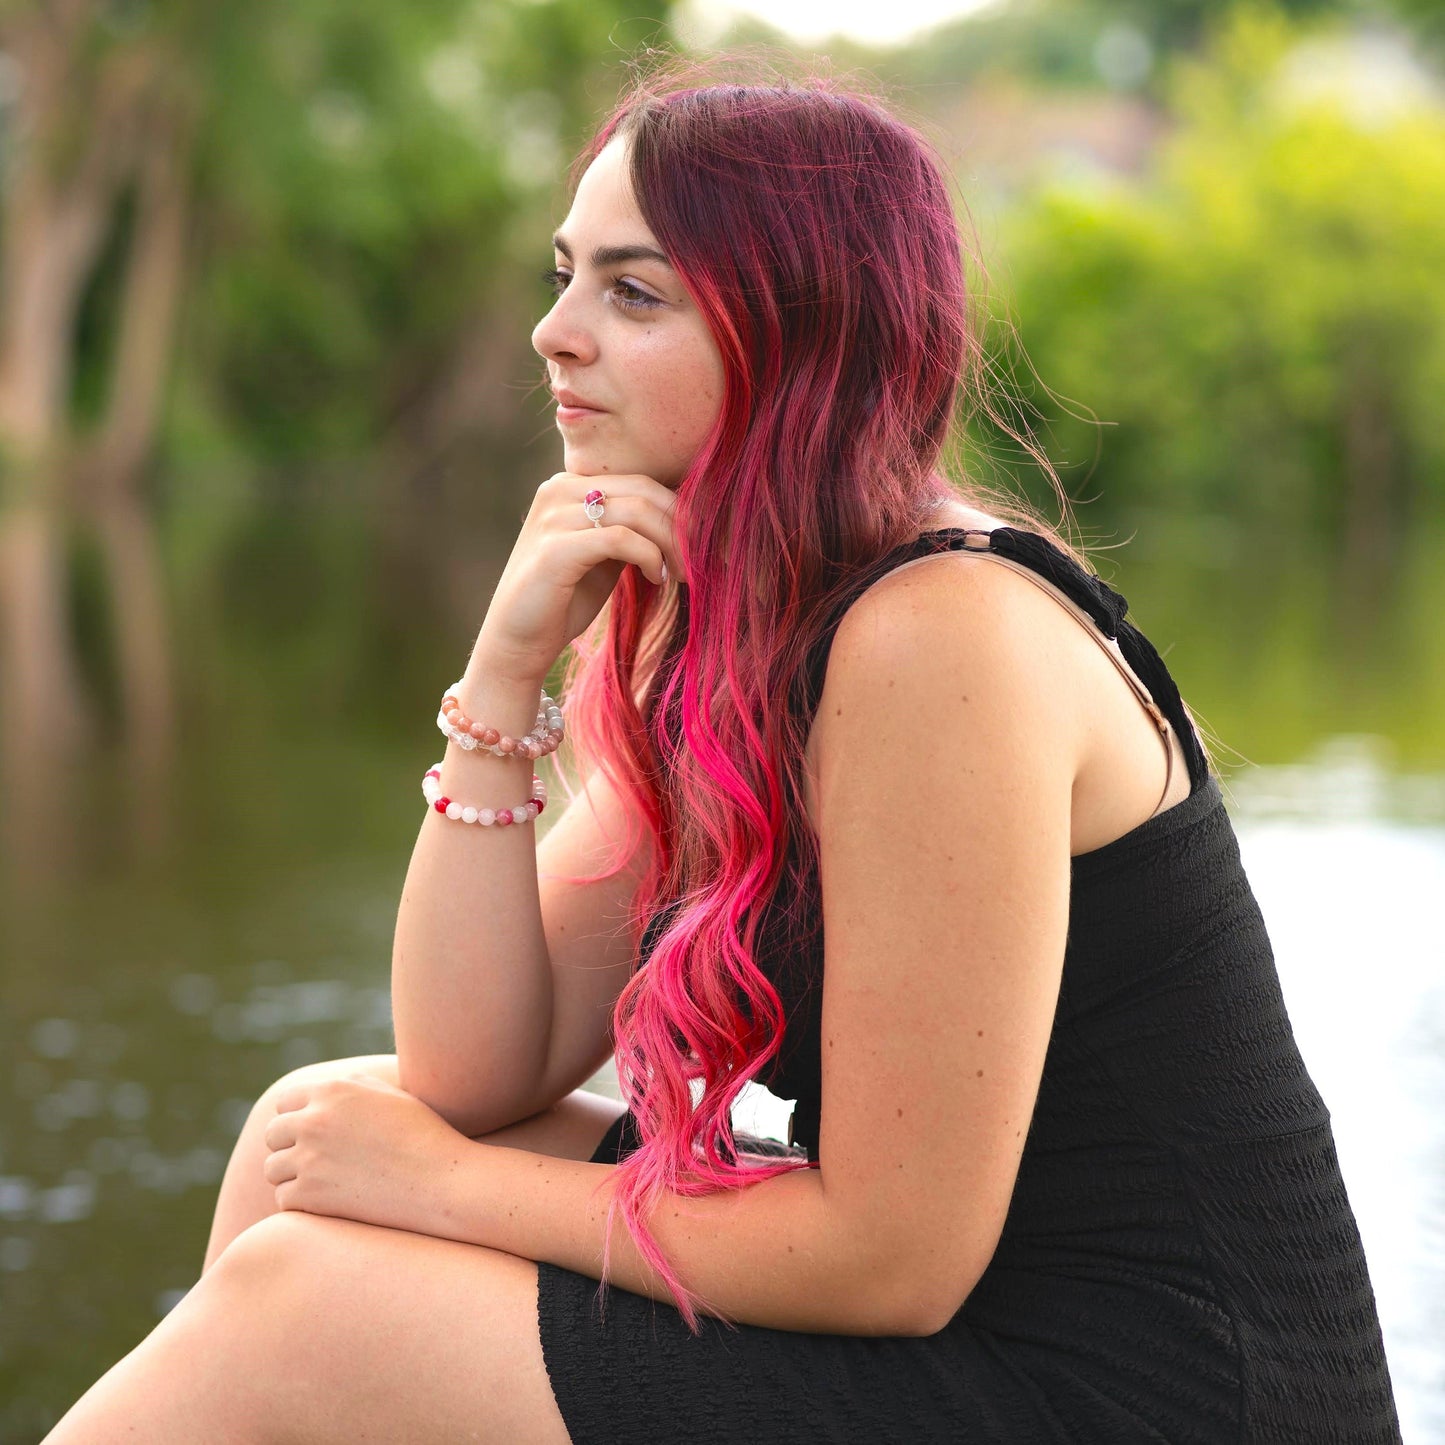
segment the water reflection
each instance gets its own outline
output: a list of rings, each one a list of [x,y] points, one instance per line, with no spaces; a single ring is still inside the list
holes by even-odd
[[[152,891],[6,933],[7,1004],[0,1018],[0,1200],[0,1445],[36,1441],[95,1377],[135,1344],[195,1281],[224,1164],[255,1097],[278,1074],[315,1060],[391,1049],[388,962],[399,875],[365,855],[308,865],[289,897],[267,887],[213,906],[203,932],[159,936],[157,920],[193,918],[195,898]],[[1237,774],[1226,790],[1248,872],[1267,916],[1300,1049],[1329,1107],[1376,1288],[1407,1441],[1445,1440],[1445,1375],[1440,1364],[1445,1288],[1445,964],[1435,912],[1445,889],[1445,777],[1404,777],[1370,739],[1339,739],[1308,764]],[[739,1108],[739,1126],[781,1136],[788,1108],[759,1090]]]
[[[1445,778],[1402,778],[1383,771],[1380,750],[1368,739],[1340,739],[1311,767],[1263,769],[1239,781],[1231,801],[1245,866],[1270,928],[1283,988],[1299,1048],[1331,1114],[1341,1165],[1369,1261],[1406,1442],[1413,1445],[1445,1440],[1445,1083],[1445,949],[1439,925],[1439,902],[1445,894]],[[1315,817],[1303,815],[1311,785],[1320,795]]]

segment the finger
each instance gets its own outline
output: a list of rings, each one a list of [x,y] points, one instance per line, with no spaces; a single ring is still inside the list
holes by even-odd
[[[263,1131],[263,1141],[269,1150],[277,1150],[291,1147],[297,1142],[299,1122],[296,1111],[278,1114],[268,1121]]]
[[[298,1083],[290,1085],[276,1094],[276,1108],[278,1113],[288,1112],[305,1107],[310,1098],[312,1085]]]
[[[598,482],[598,478],[575,478],[576,496],[559,493],[558,505],[577,530],[603,530],[609,525],[625,525],[653,542],[659,552],[658,567],[650,571],[643,569],[654,580],[660,580],[661,562],[666,561],[671,576],[681,578],[683,570],[677,550],[673,516],[676,506],[676,493],[642,474],[628,474],[606,478],[604,513],[595,529],[581,506],[582,499]]]
[[[297,1178],[299,1172],[294,1149],[286,1149],[268,1155],[263,1165],[263,1176],[268,1184],[275,1186]]]
[[[558,543],[573,566],[578,580],[595,566],[610,561],[619,561],[635,564],[650,580],[662,584],[661,570],[665,555],[661,547],[642,532],[630,526],[617,522],[568,534],[558,539]]]

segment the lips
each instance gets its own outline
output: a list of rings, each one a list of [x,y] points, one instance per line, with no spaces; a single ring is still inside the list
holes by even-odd
[[[560,389],[552,392],[560,405],[565,407],[587,409],[599,411],[606,410],[593,402],[567,389]]]

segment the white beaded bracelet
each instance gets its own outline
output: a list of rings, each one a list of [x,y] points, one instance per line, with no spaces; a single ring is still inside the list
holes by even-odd
[[[425,773],[422,780],[423,793],[430,806],[450,819],[487,826],[530,822],[539,815],[546,805],[546,788],[543,779],[535,773],[532,778],[532,798],[525,803],[498,810],[465,806],[441,794],[439,762]]]

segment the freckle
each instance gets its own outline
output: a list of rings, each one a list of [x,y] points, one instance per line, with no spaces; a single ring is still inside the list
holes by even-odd
[[[897,1117],[901,1118],[903,1115],[903,1111],[900,1106],[897,1110]]]
[[[791,1245],[787,1245],[788,1252],[794,1252],[794,1247]]]
[[[984,1072],[982,1069],[978,1069],[976,1076],[978,1077],[982,1077]]]
[[[984,1033],[981,1029],[977,1031],[977,1037],[982,1037]]]

